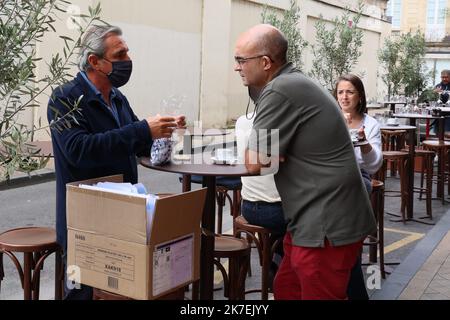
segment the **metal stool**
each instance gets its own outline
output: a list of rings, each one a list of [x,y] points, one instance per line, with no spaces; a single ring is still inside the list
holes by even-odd
[[[386,178],[387,162],[390,161],[395,162],[399,171],[400,179],[400,191],[386,190],[385,188],[385,193],[400,193],[401,201],[401,217],[404,224],[405,222],[405,211],[408,200],[408,179],[406,169],[406,163],[409,158],[409,153],[402,151],[383,151],[383,165],[382,169],[378,171],[377,179],[384,183]],[[387,212],[385,213],[392,215],[396,215]]]
[[[406,135],[406,130],[381,130],[382,142],[382,151],[399,151],[405,147]],[[395,162],[390,162],[391,176],[396,176],[397,171]]]
[[[450,141],[429,140],[425,140],[422,142],[424,149],[429,150],[435,151],[438,158],[438,170],[437,177],[438,181],[437,190],[437,197],[441,199],[443,204],[445,203],[444,190],[444,185],[446,178],[446,171],[445,169],[450,148]]]
[[[250,246],[252,242],[256,245],[258,252],[260,264],[262,268],[261,275],[261,289],[253,289],[245,291],[245,294],[257,292],[261,292],[261,300],[268,300],[269,286],[269,270],[276,247],[282,244],[282,236],[274,239],[270,229],[259,226],[250,224],[243,216],[237,216],[234,221],[235,234],[240,237],[242,233],[246,234]]]
[[[421,180],[420,187],[416,188],[419,192],[419,199],[422,200],[422,194],[425,190],[426,198],[426,213],[429,218],[432,219],[432,208],[431,204],[432,196],[432,190],[433,168],[433,163],[435,155],[436,155],[434,151],[421,149],[416,149],[415,154],[420,157],[422,157]],[[423,185],[424,181],[424,176],[426,181],[426,186],[424,189]]]
[[[0,283],[4,276],[3,263],[3,253],[10,257],[18,271],[24,293],[24,300],[39,300],[40,276],[40,271],[43,267],[44,261],[50,254],[55,253],[55,299],[58,300],[62,299],[64,274],[63,276],[62,250],[56,241],[56,234],[54,229],[42,227],[27,227],[8,230],[0,235]],[[23,269],[14,253],[24,253],[24,262]]]
[[[420,218],[427,218],[432,219],[432,207],[431,203],[432,197],[432,192],[433,170],[433,161],[435,156],[435,152],[431,150],[420,149],[416,147],[414,152],[416,157],[420,157],[422,161],[421,162],[421,178],[420,187],[414,187],[414,191],[419,193],[419,200],[422,200],[422,194],[425,193],[426,201],[426,216]],[[401,150],[408,152],[408,148]],[[424,180],[426,180],[426,184],[424,189]]]
[[[224,282],[224,296],[229,298],[229,300],[241,300],[245,299],[245,283],[247,271],[250,263],[250,255],[251,249],[247,241],[232,236],[222,235],[216,235],[215,238],[214,259],[214,263],[222,274]],[[229,270],[228,274],[219,260],[222,258],[229,258]]]

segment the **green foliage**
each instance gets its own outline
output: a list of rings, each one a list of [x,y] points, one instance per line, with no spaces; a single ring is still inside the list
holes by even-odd
[[[402,62],[404,71],[404,75],[402,83],[404,86],[404,91],[406,96],[416,96],[426,85],[429,77],[425,63],[426,45],[424,36],[419,31],[414,34],[408,33],[403,36],[404,58]]]
[[[422,103],[426,102],[437,101],[439,98],[439,94],[436,92],[434,92],[434,88],[430,88],[423,90],[418,99],[418,103]]]
[[[297,27],[300,19],[300,9],[297,5],[295,0],[290,0],[290,8],[284,11],[281,20],[278,16],[276,11],[272,9],[270,11],[265,4],[261,17],[263,23],[269,24],[277,28],[283,32],[287,39],[289,44],[287,53],[288,61],[292,62],[295,67],[301,70],[301,62],[303,50],[304,50],[308,43],[302,37]]]
[[[58,14],[65,13],[71,2],[64,0],[0,0],[0,180],[7,179],[17,170],[28,172],[44,167],[48,161],[48,157],[35,157],[39,151],[28,144],[34,132],[43,128],[29,128],[20,122],[20,114],[28,109],[39,107],[38,98],[42,95],[48,95],[55,87],[65,82],[70,76],[69,72],[73,57],[80,45],[82,36],[87,28],[96,21],[101,21],[99,17],[101,10],[100,5],[89,9],[89,15],[81,15],[71,17],[72,24],[77,27],[77,37],[74,39],[58,33],[54,26],[58,19]],[[44,76],[37,78],[36,72],[37,62],[43,59],[37,56],[36,45],[42,42],[47,34],[55,33],[65,42],[61,53],[55,53],[50,60],[46,62],[48,69]],[[63,128],[69,123],[68,119],[74,119],[75,112],[79,112],[77,102],[69,106],[71,111],[65,116],[60,118],[54,125]]]
[[[333,28],[326,28],[326,22],[321,15],[315,25],[316,33],[316,45],[312,46],[314,59],[310,76],[314,78],[332,93],[337,80],[340,76],[351,72],[362,53],[360,49],[362,45],[363,32],[362,29],[358,29],[358,24],[360,20],[364,6],[361,1],[355,15],[351,13],[347,7],[341,17],[337,17],[331,21]]]
[[[388,89],[388,98],[392,95],[398,95],[401,91],[407,96],[416,96],[420,92],[422,88],[426,86],[430,75],[427,71],[424,58],[426,51],[425,40],[423,35],[419,30],[415,33],[410,32],[387,39],[383,47],[378,54],[379,61],[384,68],[385,73],[381,76]]]
[[[388,98],[390,99],[391,95],[397,95],[399,91],[399,87],[402,79],[402,73],[400,63],[400,59],[399,54],[401,46],[399,39],[392,38],[386,40],[383,47],[379,50],[378,58],[381,64],[385,68],[385,73],[381,76],[388,89]]]

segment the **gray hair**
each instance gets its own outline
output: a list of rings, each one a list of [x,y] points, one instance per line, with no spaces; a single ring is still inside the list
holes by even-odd
[[[441,75],[444,74],[448,75],[449,77],[450,75],[450,70],[446,69],[445,69],[441,71]]]
[[[102,58],[105,52],[105,47],[104,42],[107,37],[112,33],[116,35],[122,35],[122,31],[119,27],[113,26],[104,26],[94,25],[86,31],[81,43],[80,48],[79,57],[79,61],[78,65],[80,70],[85,71],[91,68],[91,67],[88,61],[89,54],[94,54]]]

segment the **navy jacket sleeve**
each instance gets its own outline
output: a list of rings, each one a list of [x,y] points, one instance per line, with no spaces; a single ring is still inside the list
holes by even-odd
[[[152,142],[151,133],[148,124],[146,120],[139,121],[132,111],[125,98],[119,109],[119,116],[124,124],[120,128],[116,123],[111,113],[98,102],[94,100],[90,101],[86,101],[88,97],[83,97],[80,104],[81,112],[74,114],[78,122],[71,120],[70,127],[59,130],[52,128],[54,141],[63,152],[66,159],[72,166],[80,168],[86,168],[97,167],[103,164],[110,165],[116,162],[122,162],[131,155],[143,151],[145,147],[149,150]],[[49,122],[55,119],[55,112],[52,108],[58,110],[60,116],[66,114],[68,110],[66,106],[78,98],[66,93],[62,90],[57,89],[49,102],[48,115]]]
[[[136,152],[135,152],[138,157],[149,157],[150,155],[151,148],[153,141],[151,138],[150,141],[144,140],[138,141],[138,145],[136,147]],[[133,122],[138,122],[139,120],[130,107],[130,113],[131,111],[132,115]],[[122,97],[126,100],[127,105],[129,106],[128,100],[127,100],[125,96]],[[149,128],[149,133],[151,137],[151,134],[150,130]]]

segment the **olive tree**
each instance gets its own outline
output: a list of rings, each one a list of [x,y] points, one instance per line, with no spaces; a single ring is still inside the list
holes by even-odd
[[[268,9],[267,5],[265,6],[261,15],[263,23],[266,23],[274,26],[282,31],[288,40],[288,50],[287,55],[288,61],[292,62],[295,67],[301,70],[301,63],[303,50],[307,47],[308,43],[302,37],[298,28],[298,24],[300,19],[300,9],[294,0],[290,0],[290,6],[288,10],[284,10],[281,14],[281,18],[279,17],[279,13],[273,9]]]
[[[393,36],[387,39],[382,47],[379,51],[378,56],[380,63],[384,70],[382,78],[387,87],[389,99],[392,95],[396,95],[403,93],[407,96],[418,96],[422,90],[427,84],[430,75],[427,70],[424,58],[426,53],[426,48],[424,36],[420,31],[413,33],[409,32],[404,34]]]
[[[308,74],[331,92],[337,80],[340,76],[351,72],[356,65],[362,53],[361,51],[363,34],[363,30],[358,28],[358,24],[361,18],[364,5],[360,2],[356,13],[352,14],[349,8],[345,8],[343,14],[339,17],[335,17],[331,22],[331,27],[327,27],[327,22],[320,14],[320,19],[315,23],[316,35],[316,43],[312,47],[312,51],[314,57],[311,72]]]
[[[89,9],[89,14],[72,15],[69,21],[76,30],[76,37],[72,38],[57,31],[54,26],[62,13],[66,13],[71,3],[65,0],[0,0],[0,181],[9,179],[15,171],[29,172],[44,167],[48,161],[48,157],[35,157],[39,151],[32,147],[29,142],[36,130],[43,130],[47,128],[39,123],[31,128],[25,125],[21,119],[21,114],[39,107],[38,98],[42,96],[49,96],[55,87],[67,81],[70,76],[70,70],[73,63],[73,57],[80,45],[82,36],[87,28],[95,22],[100,22],[100,5]],[[42,43],[50,33],[56,34],[64,43],[61,48],[56,48],[49,61],[44,61],[37,55],[37,45]],[[70,126],[70,120],[76,121],[74,116],[78,109],[78,102],[74,101],[66,107],[70,109],[67,115],[59,117],[52,125],[59,128]],[[39,61],[40,65],[46,65],[46,70],[37,76],[36,68]]]

